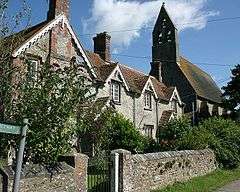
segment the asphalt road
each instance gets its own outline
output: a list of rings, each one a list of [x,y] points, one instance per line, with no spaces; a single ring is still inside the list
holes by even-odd
[[[223,187],[216,191],[219,192],[240,192],[240,180],[237,180]]]

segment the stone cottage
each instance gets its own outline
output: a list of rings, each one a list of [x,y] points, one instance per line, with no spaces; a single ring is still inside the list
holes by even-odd
[[[151,68],[150,74],[163,83],[167,86],[176,86],[179,92],[180,96],[182,100],[186,105],[184,111],[186,113],[193,112],[200,118],[207,117],[213,115],[222,115],[223,110],[221,106],[222,102],[222,94],[220,90],[210,75],[205,72],[189,61],[185,58],[179,55],[179,49],[178,32],[167,11],[164,4],[162,6],[153,31],[152,57]]]
[[[107,103],[111,102],[111,105],[120,113],[132,121],[137,128],[144,134],[155,139],[157,130],[160,123],[164,123],[175,117],[182,116],[184,105],[180,97],[176,87],[168,87],[155,77],[141,72],[119,63],[111,60],[110,47],[110,41],[111,37],[105,32],[97,35],[94,39],[94,52],[85,50],[82,45],[71,26],[69,22],[69,0],[49,0],[49,11],[47,16],[47,20],[32,27],[19,32],[15,35],[21,37],[21,41],[16,44],[12,54],[12,58],[14,65],[21,66],[23,70],[31,74],[35,78],[37,78],[38,71],[43,63],[48,60],[52,64],[56,64],[63,66],[73,60],[80,66],[82,74],[91,82],[95,85],[94,89],[97,94],[96,100]]]
[[[156,133],[160,122],[164,123],[175,117],[182,115],[184,106],[175,87],[168,87],[161,83],[154,77],[143,73],[127,66],[111,60],[110,47],[110,41],[111,37],[105,32],[104,32],[94,37],[94,52],[87,51],[87,54],[95,70],[98,77],[97,88],[97,99],[105,98],[109,98],[115,109],[133,122],[135,126],[139,128],[142,133],[152,138],[156,138]]]

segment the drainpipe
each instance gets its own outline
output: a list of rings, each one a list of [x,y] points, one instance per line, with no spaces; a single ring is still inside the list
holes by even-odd
[[[133,123],[136,128],[136,100],[135,93],[133,93]]]
[[[157,140],[158,127],[159,119],[159,115],[158,106],[159,106],[158,102],[160,102],[160,99],[156,99],[156,135],[155,136]]]

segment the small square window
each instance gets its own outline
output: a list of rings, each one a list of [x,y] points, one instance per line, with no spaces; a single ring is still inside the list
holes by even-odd
[[[145,92],[145,97],[144,95],[145,103],[145,108],[147,109],[151,109],[152,107],[152,94],[149,92]]]
[[[117,103],[120,103],[120,93],[121,95],[120,90],[120,84],[117,82],[112,82],[111,85],[111,92],[112,100]]]

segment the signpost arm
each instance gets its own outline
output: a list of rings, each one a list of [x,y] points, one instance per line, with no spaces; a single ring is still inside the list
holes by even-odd
[[[24,150],[25,146],[26,134],[28,127],[28,119],[24,119],[24,125],[21,130],[21,138],[18,152],[17,159],[17,164],[15,173],[14,177],[13,192],[17,192],[19,191],[20,181],[21,172],[23,159]]]

